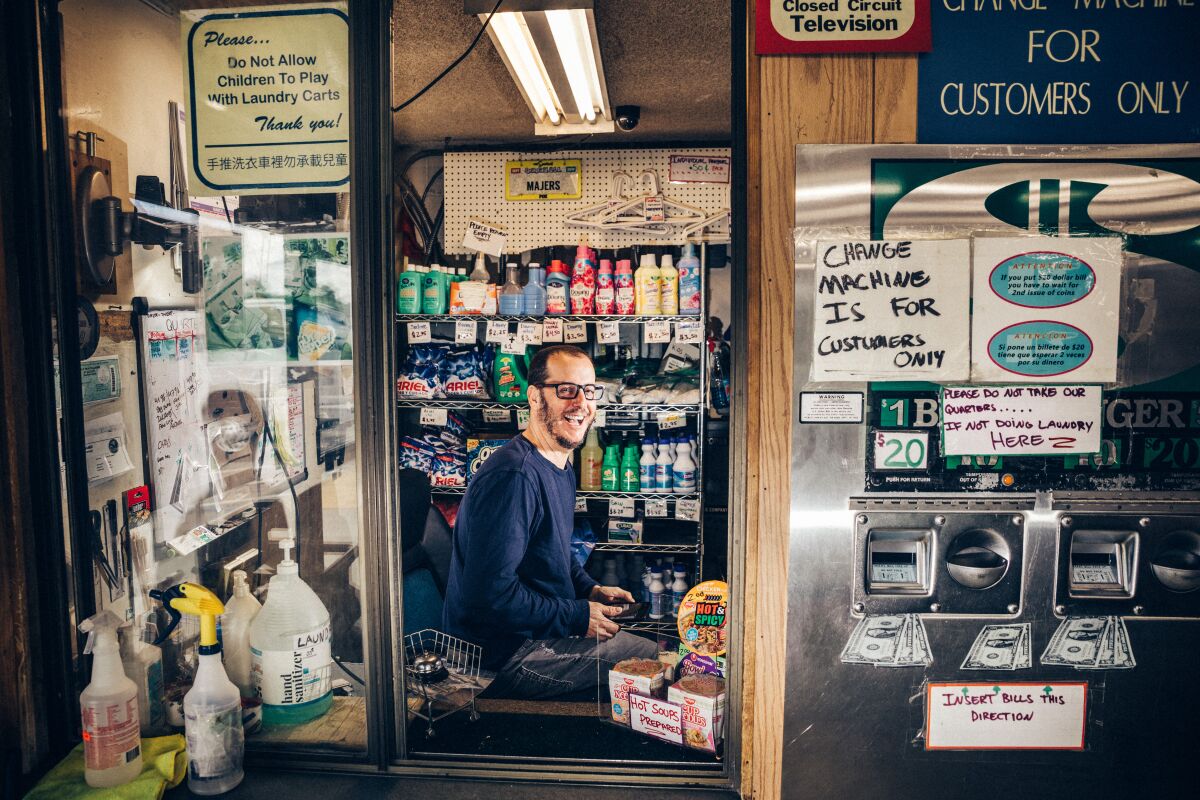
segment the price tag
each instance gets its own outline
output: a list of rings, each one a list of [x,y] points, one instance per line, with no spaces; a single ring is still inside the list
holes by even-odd
[[[448,410],[444,408],[422,408],[420,412],[420,424],[423,426],[446,426],[448,418]]]
[[[660,498],[654,499],[647,499],[644,504],[645,514],[646,517],[652,517],[665,518],[668,514],[668,508],[666,499]]]
[[[486,336],[486,343],[502,343],[508,334],[508,323],[504,321],[490,321],[487,323]]]
[[[506,238],[502,230],[477,218],[470,218],[468,222],[462,243],[464,247],[476,251],[486,253],[498,259],[504,250]]]
[[[593,424],[597,427],[606,427],[606,411],[602,410],[597,410],[595,414]]]
[[[409,343],[427,343],[431,342],[431,337],[430,326],[428,322],[410,322],[407,325]]]
[[[680,520],[695,521],[699,521],[700,515],[700,500],[693,498],[682,498],[677,500],[675,511],[675,518]]]
[[[511,412],[506,409],[485,409],[482,411],[484,423],[508,423],[511,419]]]
[[[564,337],[563,324],[562,320],[554,319],[546,319],[542,324],[542,330],[541,337],[543,342],[562,342]]]
[[[665,320],[650,320],[645,323],[644,332],[644,339],[646,343],[668,343],[671,339],[670,323]]]
[[[621,518],[634,518],[634,510],[635,504],[633,498],[614,498],[609,501],[609,516]]]
[[[671,429],[685,427],[686,423],[686,415],[681,412],[666,412],[658,414],[657,421],[659,430],[669,430]]]
[[[602,344],[614,344],[619,342],[620,334],[619,323],[615,322],[601,322],[596,324],[597,330],[597,341]]]
[[[566,343],[584,343],[587,341],[586,326],[585,322],[564,322],[564,339]]]
[[[577,513],[586,513],[588,510],[588,502],[586,497],[577,497],[574,510]]]
[[[518,322],[517,336],[520,341],[527,345],[538,345],[542,344],[542,325],[534,322]]]
[[[516,355],[523,355],[526,350],[526,344],[520,340],[520,337],[514,333],[508,333],[501,341],[501,352]]]
[[[658,195],[647,196],[644,200],[644,220],[647,222],[663,222],[665,219],[665,206],[663,196]]]
[[[473,344],[476,340],[477,331],[476,322],[469,320],[460,320],[456,322],[455,335],[455,342],[461,344]]]
[[[530,413],[528,409],[517,409],[516,414],[518,430],[523,430],[527,428],[529,420]]]
[[[676,340],[681,343],[702,343],[702,328],[699,320],[690,320],[676,323]]]
[[[922,470],[928,467],[928,432],[888,431],[876,431],[874,437],[874,465],[876,470]]]

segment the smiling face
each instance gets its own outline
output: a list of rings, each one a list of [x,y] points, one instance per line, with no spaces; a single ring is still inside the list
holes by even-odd
[[[570,452],[581,445],[595,416],[596,402],[587,400],[581,390],[572,400],[557,398],[555,386],[538,387],[529,386],[529,398],[531,406],[530,429],[536,441],[548,445],[552,444],[564,452]],[[548,360],[546,383],[570,382],[582,385],[595,383],[595,369],[588,358],[556,353]]]

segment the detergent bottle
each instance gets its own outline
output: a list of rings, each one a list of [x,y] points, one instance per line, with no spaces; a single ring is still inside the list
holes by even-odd
[[[236,686],[230,681],[222,665],[221,646],[216,634],[216,618],[226,610],[217,596],[203,586],[183,582],[164,590],[150,590],[150,596],[162,602],[171,620],[158,642],[166,639],[185,613],[199,617],[200,632],[198,664],[192,687],[185,695],[183,704],[188,755],[188,789],[197,796],[222,794],[236,787],[243,779],[244,736],[241,711],[241,697]]]
[[[688,243],[678,265],[678,313],[685,315],[699,315],[701,310],[701,268],[700,261],[695,252],[695,244]]]
[[[661,314],[661,299],[660,272],[655,257],[652,253],[645,253],[641,256],[639,266],[634,275],[636,314],[653,316]]]
[[[263,606],[251,593],[246,572],[236,569],[232,574],[233,594],[226,606],[222,622],[222,636],[225,668],[230,678],[238,688],[243,698],[255,697],[252,675],[252,663],[249,638],[250,626]]]
[[[332,648],[329,612],[314,591],[299,577],[297,564],[291,557],[294,540],[287,538],[279,542],[284,556],[269,584],[266,602],[250,625],[251,671],[257,695],[263,699],[263,725],[296,724],[318,718],[327,712],[332,704]]]
[[[104,610],[79,623],[79,630],[89,636],[82,652],[93,655],[91,680],[80,696],[85,765],[84,775],[87,785],[97,788],[115,787],[131,781],[140,774],[142,767],[139,706],[137,685],[127,677],[123,669],[117,632],[123,621],[111,611]]]

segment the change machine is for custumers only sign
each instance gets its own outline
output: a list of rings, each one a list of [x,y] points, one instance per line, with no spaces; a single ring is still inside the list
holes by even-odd
[[[800,146],[797,157],[795,378],[783,797],[1050,797],[1182,797],[1195,791],[1200,631],[1200,152],[1193,145],[1066,148],[914,146]]]

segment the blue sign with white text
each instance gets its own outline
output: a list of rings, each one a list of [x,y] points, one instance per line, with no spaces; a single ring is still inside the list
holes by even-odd
[[[918,141],[922,143],[1066,144],[1166,143],[1200,141],[1200,7],[1195,0],[932,0],[933,50],[918,57]]]

